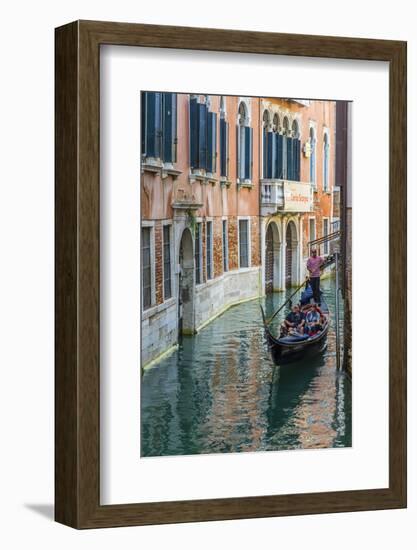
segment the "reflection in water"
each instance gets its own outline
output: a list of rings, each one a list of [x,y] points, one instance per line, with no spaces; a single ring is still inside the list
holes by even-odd
[[[264,337],[258,300],[253,300],[230,309],[195,336],[185,337],[178,351],[143,373],[141,392],[141,456],[175,455],[312,448],[345,447],[351,445],[351,384],[345,375],[336,371],[335,344],[334,330],[329,330],[327,352],[281,367],[273,365]],[[266,299],[265,307],[268,316],[285,300],[285,294],[277,293]],[[331,311],[334,312],[334,284],[332,280],[322,281],[322,287]]]

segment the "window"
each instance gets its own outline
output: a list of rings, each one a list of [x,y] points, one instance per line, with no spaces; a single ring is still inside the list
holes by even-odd
[[[269,112],[265,109],[263,116],[263,139],[262,143],[263,147],[263,178],[272,178],[272,132],[270,132],[270,121]]]
[[[175,162],[177,153],[177,94],[173,93],[147,92],[141,92],[141,138],[142,154],[148,157],[159,158],[165,162]]]
[[[249,247],[248,224],[248,220],[239,220],[239,267],[241,268],[245,267],[249,267]]]
[[[190,102],[190,165],[193,170],[203,169],[210,173],[216,173],[216,158],[217,136],[217,114],[209,111],[206,103],[199,103],[196,97],[191,97]]]
[[[213,222],[210,221],[206,222],[206,257],[207,275],[207,279],[211,279],[213,277],[212,268],[212,223]]]
[[[310,218],[309,221],[309,240],[310,242],[315,240],[316,238],[315,222],[315,218]]]
[[[323,221],[323,237],[327,237],[329,234],[329,220],[326,218],[324,218]],[[324,254],[329,254],[329,243],[330,242],[326,241],[324,243]]]
[[[228,271],[228,242],[227,225],[227,221],[223,219],[222,224],[222,236],[223,236],[222,240],[223,248],[222,247],[223,255],[223,271],[226,272]]]
[[[288,147],[288,141],[290,138],[288,137],[289,129],[289,122],[287,117],[284,117],[283,122],[283,129],[282,152],[282,179],[288,179],[288,171],[289,161],[291,157],[291,147]]]
[[[284,150],[283,152],[284,142],[284,136],[279,133],[279,120],[278,115],[274,115],[273,129],[275,140],[274,148],[275,152],[274,159],[274,164],[273,177],[279,179],[284,179],[284,165],[283,158]]]
[[[149,308],[152,304],[152,276],[151,253],[151,227],[142,227],[142,282],[143,304],[143,308],[145,309]]]
[[[311,127],[310,130],[310,181],[314,187],[316,184],[316,143],[315,132],[313,127]]]
[[[163,256],[164,268],[163,272],[164,276],[164,298],[165,300],[172,297],[171,271],[171,241],[170,236],[171,232],[171,228],[168,224],[163,227]]]
[[[228,177],[229,171],[229,144],[228,146],[229,138],[229,125],[223,117],[220,120],[220,175],[223,177]]]
[[[288,179],[295,181],[300,181],[300,162],[301,146],[299,130],[298,122],[294,119],[292,126],[292,133],[291,146],[292,152],[291,156],[290,173]]]
[[[327,132],[325,132],[323,138],[323,190],[328,192],[329,188],[329,140]]]
[[[195,229],[195,260],[196,280],[196,284],[200,284],[202,282],[201,277],[201,247],[202,243],[201,238],[201,222],[197,222]]]
[[[253,133],[253,129],[248,126],[249,122],[247,110],[245,105],[242,101],[239,107],[237,134],[237,176],[240,181],[251,180],[252,176],[252,153]]]

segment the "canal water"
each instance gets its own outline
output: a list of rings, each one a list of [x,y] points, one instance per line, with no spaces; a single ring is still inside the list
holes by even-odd
[[[206,453],[225,453],[313,448],[351,447],[351,383],[348,377],[336,369],[334,317],[334,279],[322,280],[322,288],[333,317],[328,336],[327,350],[313,358],[282,366],[274,366],[264,337],[259,303],[263,303],[269,316],[285,299],[285,293],[275,293],[265,299],[251,301],[232,307],[193,337],[184,337],[178,350],[143,373],[141,387],[141,456],[188,455]]]

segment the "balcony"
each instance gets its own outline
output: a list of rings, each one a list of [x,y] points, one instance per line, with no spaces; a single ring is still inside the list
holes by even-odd
[[[261,216],[268,216],[278,212],[310,212],[312,209],[312,188],[310,183],[299,182],[279,179],[261,179]]]

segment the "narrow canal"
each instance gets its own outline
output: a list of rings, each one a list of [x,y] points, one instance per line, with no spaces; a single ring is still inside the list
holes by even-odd
[[[196,335],[184,338],[178,350],[143,373],[141,389],[141,456],[180,455],[315,448],[344,447],[351,446],[351,381],[336,369],[334,318],[334,279],[322,280],[322,288],[333,317],[329,333],[327,350],[313,358],[280,367],[273,364],[264,338],[258,299],[231,308]],[[262,301],[269,315],[285,300],[285,293],[275,293]]]

